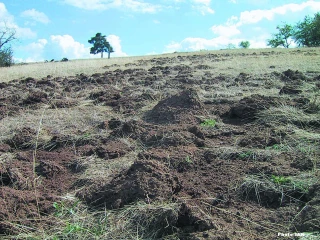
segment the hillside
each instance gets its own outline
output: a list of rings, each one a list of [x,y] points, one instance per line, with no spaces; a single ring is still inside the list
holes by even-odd
[[[80,60],[63,63],[36,63],[0,69],[0,172],[0,236],[4,239],[262,239],[281,239],[280,233],[318,233],[320,228],[319,144],[320,140],[320,51],[317,47],[298,49],[265,49],[210,51],[117,59]]]

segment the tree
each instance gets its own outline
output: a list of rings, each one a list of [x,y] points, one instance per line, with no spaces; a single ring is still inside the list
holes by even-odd
[[[239,47],[246,49],[250,47],[250,42],[248,41],[242,41],[239,43]]]
[[[235,45],[231,43],[230,43],[226,46],[228,50],[229,49],[236,49],[236,45]]]
[[[267,45],[273,47],[271,48],[275,48],[279,46],[282,46],[286,48],[289,48],[290,44],[292,43],[291,38],[293,37],[294,33],[294,27],[290,25],[285,23],[285,24],[281,26],[279,24],[276,29],[280,32],[273,34],[273,38],[268,40],[267,41]]]
[[[103,52],[107,52],[108,54],[108,58],[110,58],[110,54],[114,51],[112,47],[108,41],[107,42],[105,34],[104,37],[101,33],[97,33],[95,37],[93,37],[89,40],[87,41],[91,44],[93,44],[93,47],[91,47],[90,52],[90,54],[96,54],[101,53],[101,58],[103,58]]]
[[[10,67],[13,63],[13,52],[11,48],[12,47],[6,47],[8,48],[1,49],[0,52],[0,67]]]
[[[5,23],[4,26],[1,30],[0,28],[0,67],[4,67],[3,66],[7,67],[12,65],[13,63],[13,52],[11,48],[10,43],[16,40],[16,31],[12,28],[8,28]]]
[[[320,46],[320,14],[319,12],[314,15],[314,18],[309,17],[311,16],[306,16],[302,22],[298,22],[295,28],[294,38],[296,43],[298,43],[299,46],[314,47]]]

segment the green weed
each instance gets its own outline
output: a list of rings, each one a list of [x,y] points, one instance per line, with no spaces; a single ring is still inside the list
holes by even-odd
[[[282,144],[274,144],[274,145],[266,147],[266,150],[270,150],[283,151],[288,151],[289,149],[289,147]]]
[[[239,158],[241,159],[245,159],[254,158],[254,153],[251,151],[245,151],[247,152],[243,152],[239,153]]]
[[[203,121],[200,125],[204,127],[215,127],[216,123],[216,120],[212,119],[207,119]]]
[[[190,156],[186,156],[185,161],[187,164],[192,164],[193,162]]]
[[[63,202],[54,202],[53,204],[54,209],[55,207],[55,211],[54,215],[58,217],[64,216],[67,215],[74,215],[76,210],[75,209],[79,202],[78,200],[70,206],[67,206],[67,204]]]
[[[279,176],[273,175],[272,174],[271,179],[275,184],[280,185],[284,185],[291,182],[290,178],[282,176]]]

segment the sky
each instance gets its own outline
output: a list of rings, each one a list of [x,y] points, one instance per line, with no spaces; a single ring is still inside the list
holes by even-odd
[[[0,33],[4,26],[16,30],[17,41],[11,43],[15,62],[34,62],[54,59],[59,60],[63,58],[74,59],[99,58],[101,54],[91,55],[88,40],[99,32],[106,36],[108,41],[115,51],[110,57],[136,56],[174,52],[223,49],[230,44],[238,46],[241,41],[250,41],[250,48],[265,48],[267,39],[271,38],[273,33],[277,33],[276,26],[285,23],[294,24],[303,20],[306,15],[312,16],[320,10],[320,1],[310,0],[161,0],[155,1],[145,0],[0,0]]]

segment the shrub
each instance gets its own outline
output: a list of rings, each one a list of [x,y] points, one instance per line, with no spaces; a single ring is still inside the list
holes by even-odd
[[[14,63],[13,60],[13,53],[11,49],[12,48],[5,48],[7,49],[0,50],[0,67],[9,67]]]

